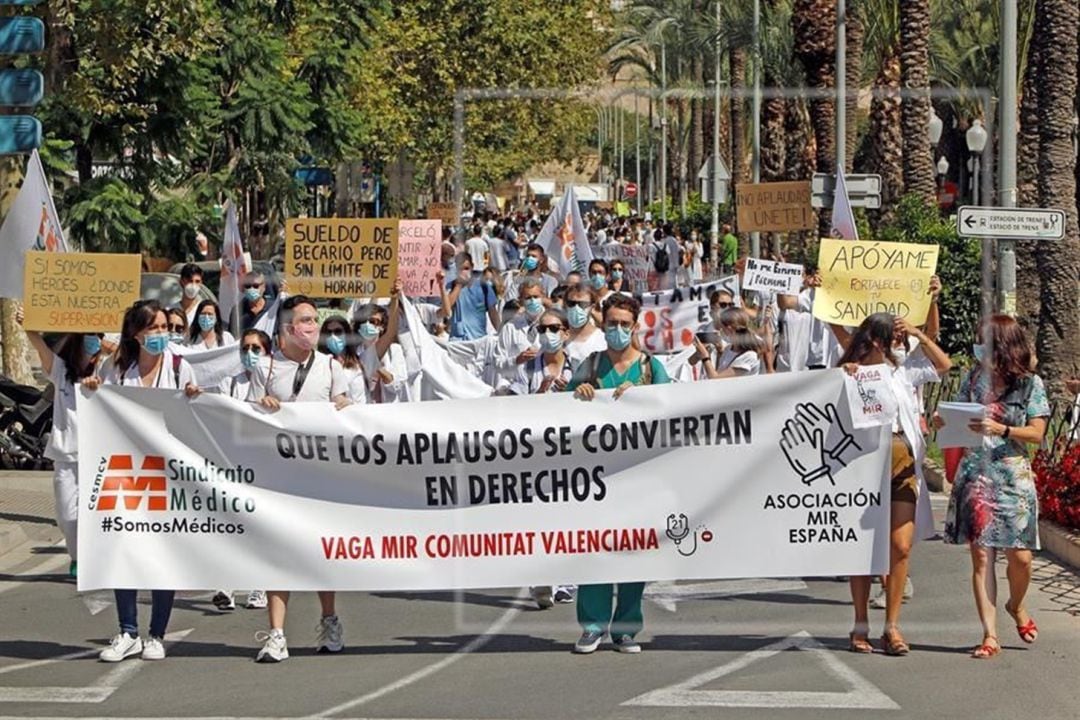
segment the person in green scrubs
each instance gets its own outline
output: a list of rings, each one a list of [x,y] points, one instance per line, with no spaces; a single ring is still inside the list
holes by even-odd
[[[632,339],[638,328],[639,302],[630,296],[614,294],[605,302],[603,310],[603,329],[608,349],[594,353],[581,362],[568,387],[579,400],[592,401],[597,390],[613,388],[615,400],[635,385],[661,384],[671,382],[664,368],[658,360],[635,347]],[[579,587],[577,599],[577,615],[584,632],[574,646],[574,653],[586,654],[594,652],[609,632],[616,651],[627,653],[640,653],[642,646],[633,639],[643,628],[642,599],[645,582],[625,582],[616,584],[583,585]]]

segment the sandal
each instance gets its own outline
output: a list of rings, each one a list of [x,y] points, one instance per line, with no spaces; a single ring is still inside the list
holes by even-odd
[[[894,629],[890,631],[886,629],[881,638],[882,645],[885,654],[891,656],[905,656],[909,654],[910,648],[898,631]]]
[[[858,628],[853,630],[849,634],[849,652],[860,654],[872,654],[873,648],[868,639],[869,628]]]
[[[1037,640],[1038,634],[1038,628],[1034,619],[1029,616],[1027,623],[1021,624],[1019,620],[1020,609],[1013,610],[1007,602],[1004,607],[1016,624],[1016,629],[1019,636],[1022,641],[1027,644],[1033,644]]]
[[[975,659],[989,659],[995,657],[1001,652],[1001,648],[996,637],[992,636],[984,638],[983,643],[972,651],[971,657]],[[993,644],[989,643],[993,640]]]

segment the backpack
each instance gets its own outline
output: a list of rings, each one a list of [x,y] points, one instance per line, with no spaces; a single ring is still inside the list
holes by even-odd
[[[595,389],[600,389],[599,380],[599,362],[605,351],[595,351],[587,359],[589,366],[589,371],[588,378],[584,381],[589,384]],[[642,351],[639,361],[641,366],[641,381],[640,385],[651,385],[653,381],[653,372],[652,363],[654,358],[648,353]]]
[[[657,273],[667,273],[670,268],[670,259],[666,244],[660,244],[655,246],[655,254],[653,262],[654,268]]]

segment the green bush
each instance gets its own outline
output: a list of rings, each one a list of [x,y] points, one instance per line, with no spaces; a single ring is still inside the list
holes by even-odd
[[[940,215],[938,208],[913,195],[904,195],[897,207],[897,218],[894,223],[879,230],[874,240],[937,244],[940,250],[937,272],[944,286],[939,301],[941,320],[940,346],[952,355],[968,354],[974,341],[974,333],[980,314],[981,282],[981,246],[979,241],[961,238],[957,233],[955,222]]]

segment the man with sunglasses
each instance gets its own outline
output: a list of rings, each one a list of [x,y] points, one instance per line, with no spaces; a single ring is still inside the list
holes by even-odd
[[[604,304],[603,323],[607,349],[589,356],[577,369],[568,387],[579,400],[591,401],[599,389],[614,389],[615,400],[635,385],[664,384],[670,381],[662,363],[633,346],[632,337],[637,332],[640,303],[634,298],[616,293]],[[641,647],[633,637],[643,629],[642,600],[645,582],[624,582],[616,584],[583,585],[579,587],[577,599],[577,616],[583,632],[574,647],[574,653],[587,654],[595,651],[606,634],[610,634],[614,647],[618,652],[632,654],[641,653]]]

